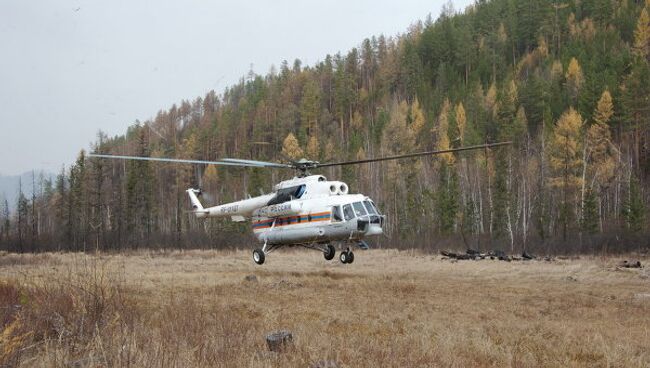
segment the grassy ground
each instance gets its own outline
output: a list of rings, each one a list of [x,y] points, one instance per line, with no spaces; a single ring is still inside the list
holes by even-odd
[[[326,262],[318,252],[280,252],[269,255],[263,267],[254,265],[248,252],[191,251],[187,252],[143,252],[115,255],[50,254],[21,256],[10,254],[0,255],[0,366],[135,366],[307,367],[321,360],[336,361],[340,367],[469,367],[595,366],[650,367],[650,270],[616,270],[617,259],[588,258],[550,262],[450,261],[421,253],[374,250],[357,253],[354,265]],[[293,332],[295,349],[279,355],[266,352],[264,334],[284,328]],[[247,275],[256,275],[256,281],[244,280]]]

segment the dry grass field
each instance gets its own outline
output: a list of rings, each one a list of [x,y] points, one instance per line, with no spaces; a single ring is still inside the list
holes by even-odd
[[[617,270],[615,258],[584,258],[576,260],[505,262],[488,260],[452,262],[421,253],[373,250],[357,253],[354,265],[343,265],[336,261],[326,262],[318,252],[282,251],[270,255],[263,266],[254,265],[248,251],[135,252],[128,254],[82,254],[0,255],[0,366],[46,367],[207,367],[310,367],[322,360],[335,361],[339,367],[573,367],[650,367],[650,270]],[[295,349],[279,355],[267,352],[265,334],[284,328],[293,332]],[[256,281],[245,280],[248,275],[256,275]]]

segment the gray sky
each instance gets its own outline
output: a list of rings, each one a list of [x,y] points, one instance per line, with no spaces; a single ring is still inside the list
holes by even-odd
[[[88,147],[100,129],[110,135],[122,134],[136,119],[145,120],[183,99],[192,100],[212,89],[220,93],[225,86],[235,83],[253,66],[255,73],[266,74],[272,65],[279,66],[284,58],[291,63],[297,57],[310,66],[329,53],[346,52],[367,37],[382,34],[389,36],[404,32],[410,24],[430,13],[436,19],[445,0],[347,0],[313,1],[309,0],[239,1],[228,2],[203,0],[108,1],[0,0],[0,174],[15,174],[34,169],[57,171],[73,162],[80,149]],[[454,1],[456,10],[463,9],[471,0]]]

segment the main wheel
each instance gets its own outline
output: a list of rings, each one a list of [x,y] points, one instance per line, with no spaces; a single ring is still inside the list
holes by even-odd
[[[354,262],[354,254],[351,250],[350,252],[349,250],[347,258],[347,263],[350,264]]]
[[[335,256],[335,248],[331,244],[327,244],[326,249],[325,253],[324,251],[324,256],[325,260],[332,260]]]
[[[341,263],[345,264],[348,263],[348,252],[346,251],[342,251],[339,256]]]
[[[265,256],[264,252],[260,249],[258,248],[259,249],[255,249],[253,253],[253,259],[255,263],[259,265],[263,264],[265,260]]]

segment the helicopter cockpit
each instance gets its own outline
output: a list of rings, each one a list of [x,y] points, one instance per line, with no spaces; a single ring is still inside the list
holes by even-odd
[[[332,207],[332,222],[356,222],[356,230],[367,235],[374,235],[382,233],[382,231],[384,216],[380,214],[373,202],[368,198],[362,201],[357,201],[350,203],[338,205]]]

